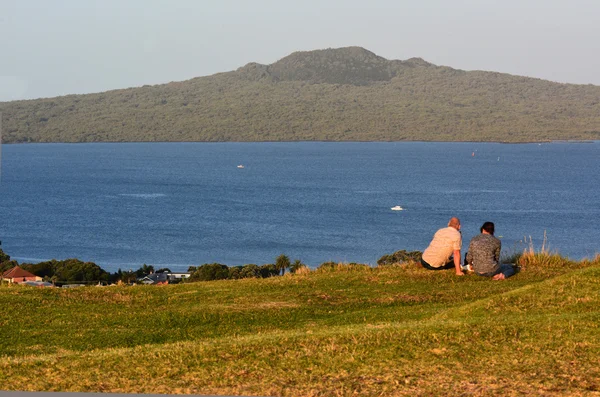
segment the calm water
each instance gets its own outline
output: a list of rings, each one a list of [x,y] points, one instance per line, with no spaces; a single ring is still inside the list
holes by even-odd
[[[506,250],[523,249],[522,238],[530,235],[538,248],[546,230],[550,248],[577,259],[600,252],[600,142],[586,144],[566,143],[512,145],[471,143],[218,143],[58,144],[3,145],[0,188],[0,237],[4,251],[21,262],[74,257],[96,262],[108,270],[138,268],[143,262],[182,271],[192,264],[219,262],[231,265],[272,262],[281,252],[314,266],[327,260],[374,263],[382,255],[399,249],[424,250],[434,232],[454,214],[462,219],[465,246],[484,221],[493,221]],[[401,205],[405,211],[390,211],[394,205]]]

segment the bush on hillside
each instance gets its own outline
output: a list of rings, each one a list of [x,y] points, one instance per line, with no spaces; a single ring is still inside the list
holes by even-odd
[[[323,262],[315,271],[320,273],[327,272],[338,272],[357,271],[372,270],[371,266],[365,264],[361,264],[353,262],[349,263],[338,263],[331,261],[327,262]]]
[[[204,264],[198,267],[195,272],[191,273],[189,280],[192,281],[209,281],[214,280],[229,279],[229,269],[227,265],[216,263],[210,264]]]
[[[274,264],[265,264],[261,266],[260,265],[259,272],[260,270],[260,275],[262,278],[266,278],[280,275],[279,271]]]
[[[417,262],[421,261],[422,252],[418,251],[412,251],[400,250],[388,255],[383,255],[377,262],[378,266],[387,266],[397,264]]]
[[[329,262],[324,262],[317,267],[317,270],[323,271],[332,270],[337,266],[337,263],[332,261],[327,261]]]
[[[307,266],[298,259],[296,259],[292,264],[290,267],[290,272],[292,273],[296,273],[300,271],[300,269],[307,268]]]
[[[240,273],[241,278],[261,278],[260,267],[254,264],[249,264],[243,266]]]
[[[241,274],[243,267],[244,266],[231,266],[233,267],[229,267],[229,276],[228,278],[233,280],[242,279]]]

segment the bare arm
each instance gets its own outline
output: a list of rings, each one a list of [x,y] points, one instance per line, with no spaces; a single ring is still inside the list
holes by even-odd
[[[464,275],[464,274],[461,268],[461,251],[459,250],[454,250],[453,255],[454,263],[457,276],[458,275]]]

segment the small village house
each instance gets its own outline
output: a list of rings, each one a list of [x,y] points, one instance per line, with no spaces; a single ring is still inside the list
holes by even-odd
[[[32,281],[35,282],[42,282],[42,277],[37,276],[25,270],[18,266],[16,266],[6,271],[2,275],[2,279],[8,281],[9,283],[13,283],[18,284]]]
[[[138,279],[137,281],[144,284],[148,284],[159,285],[168,284],[171,282],[178,282],[182,280],[190,277],[190,273],[152,273],[150,274]]]

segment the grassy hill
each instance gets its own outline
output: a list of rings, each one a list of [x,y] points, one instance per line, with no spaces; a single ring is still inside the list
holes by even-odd
[[[516,142],[573,139],[600,139],[600,86],[561,84],[542,80],[492,72],[474,71],[469,72],[431,64],[417,57],[405,61],[387,60],[359,47],[293,53],[271,65],[251,63],[235,71],[166,84],[111,91],[103,93],[0,103],[0,110],[3,114],[3,142],[190,141],[239,141],[360,140],[495,141]]]
[[[227,394],[295,396],[506,395],[597,395],[600,390],[600,294],[600,259],[576,262],[546,254],[525,256],[522,272],[507,281],[497,282],[477,276],[454,277],[453,272],[429,272],[414,265],[369,267],[341,265],[332,269],[258,280],[247,279],[166,286],[94,287],[67,290],[20,287],[0,287],[0,305],[5,309],[0,321],[0,381],[6,390]]]

